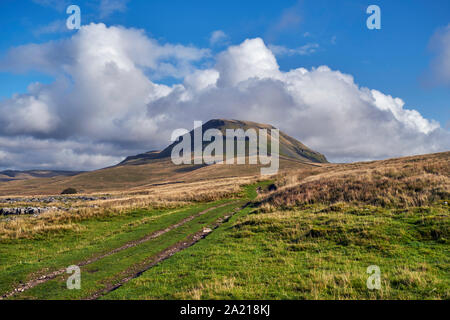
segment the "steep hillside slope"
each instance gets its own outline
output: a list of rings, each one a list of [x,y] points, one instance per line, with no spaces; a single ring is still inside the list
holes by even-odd
[[[156,184],[180,182],[187,182],[228,177],[259,176],[262,165],[227,165],[223,164],[205,165],[173,165],[170,156],[175,143],[160,151],[154,151],[126,158],[123,162],[115,166],[90,172],[85,172],[71,177],[56,177],[41,179],[33,179],[21,181],[12,181],[0,183],[0,195],[39,195],[58,194],[66,188],[72,187],[83,193],[102,192],[135,188],[144,188]],[[279,143],[280,147],[280,171],[328,165],[325,156],[312,150],[300,142],[280,131]],[[272,129],[273,126],[246,121],[220,120],[210,120],[202,126],[204,131],[213,128],[225,133],[226,129]]]
[[[309,148],[299,141],[280,131],[279,146],[280,155],[288,158],[316,163],[326,163],[328,162],[325,156]],[[225,136],[227,128],[232,130],[241,129],[245,131],[252,129],[254,129],[258,135],[259,129],[267,129],[268,141],[270,141],[271,135],[271,130],[276,128],[270,125],[248,121],[217,119],[212,119],[204,124],[202,127],[202,134],[209,129],[217,129],[223,134],[224,138],[224,156],[226,153],[226,141]],[[170,158],[173,147],[179,142],[174,142],[162,151],[151,151],[146,153],[128,157],[120,164],[141,164],[145,163],[149,160],[156,159]],[[190,131],[192,148],[194,148],[194,130]],[[203,149],[210,143],[205,141],[203,144]],[[246,149],[248,152],[248,142],[246,145]]]

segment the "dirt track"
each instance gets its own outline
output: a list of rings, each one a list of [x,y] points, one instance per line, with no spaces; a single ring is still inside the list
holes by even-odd
[[[151,240],[157,238],[166,233],[175,229],[196,218],[216,209],[235,203],[236,202],[228,202],[223,204],[206,209],[200,212],[183,219],[179,222],[164,229],[159,230],[149,234],[143,238],[129,242],[119,247],[108,252],[77,263],[76,265],[80,267],[93,263],[99,260],[129,248],[134,247]],[[17,287],[12,291],[0,296],[0,300],[6,299],[15,295],[23,292],[57,277],[64,274],[67,268],[63,268],[29,281]],[[201,237],[191,244],[191,245],[199,240]],[[169,248],[165,250],[171,249]],[[176,251],[180,251],[181,249]],[[162,259],[158,261],[164,260]]]
[[[205,237],[222,224],[227,221],[235,214],[247,206],[247,204],[242,207],[236,209],[231,213],[216,220],[211,230],[203,230],[190,235],[186,239],[175,244],[165,249],[149,259],[148,260],[136,265],[129,269],[123,272],[124,276],[120,281],[113,283],[107,284],[106,288],[93,294],[85,300],[94,300],[106,295],[106,294],[119,288],[127,282],[138,277],[143,273],[160,262],[169,258],[175,254],[193,245]]]

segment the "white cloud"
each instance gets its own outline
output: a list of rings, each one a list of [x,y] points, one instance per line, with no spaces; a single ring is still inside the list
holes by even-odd
[[[0,150],[0,161],[6,162],[8,155],[6,152]]]
[[[221,30],[217,30],[211,33],[210,41],[210,45],[213,46],[226,43],[228,39],[228,36]]]
[[[286,46],[273,45],[269,45],[270,50],[277,56],[283,56],[304,55],[309,55],[315,52],[316,52],[319,47],[319,44],[315,43],[309,43],[294,49],[285,47]]]
[[[431,63],[430,69],[427,78],[427,82],[433,85],[441,85],[450,86],[450,24],[445,27],[439,29],[433,36],[430,42],[430,48],[435,54],[435,56]]]
[[[66,9],[70,4],[70,1],[68,0],[33,0],[31,1],[39,5],[52,8],[58,11],[62,11]]]
[[[48,34],[61,33],[68,32],[72,31],[68,29],[66,25],[66,21],[64,20],[56,20],[49,23],[49,24],[37,27],[32,31],[35,36],[39,36]]]
[[[1,110],[3,115],[0,120],[0,124],[3,126],[2,131],[9,135],[20,134],[33,134],[38,133],[47,134],[57,127],[59,120],[56,115],[50,111],[50,102],[45,96],[19,95],[3,104]]]
[[[30,137],[19,136],[6,138],[0,136],[0,148],[7,151],[0,151],[0,168],[35,169],[53,169],[57,168],[71,170],[91,170],[116,164],[123,159],[122,155],[111,146],[104,144],[94,143],[87,141],[80,141],[66,140],[62,141],[53,139],[41,139]]]
[[[273,76],[279,73],[279,67],[273,54],[265,45],[261,38],[246,40],[239,46],[232,46],[218,56],[216,68],[220,74],[218,81],[218,86],[231,86],[235,85],[241,81],[251,78],[264,78]]]
[[[130,0],[101,0],[100,3],[99,8],[100,14],[100,18],[104,18],[109,16],[116,12],[123,12],[126,10],[128,1]]]
[[[162,96],[172,89],[166,86],[153,83],[147,76],[170,76],[182,78],[197,69],[191,64],[209,55],[208,51],[180,45],[166,44],[162,45],[147,37],[139,30],[116,27],[107,28],[104,24],[82,26],[80,31],[69,39],[37,45],[33,44],[14,48],[0,61],[0,70],[23,72],[30,70],[36,70],[53,75],[56,80],[49,85],[39,84],[30,84],[28,92],[0,102],[0,136],[12,138],[19,136],[29,136],[35,139],[55,140],[62,141],[86,140],[94,146],[98,143],[107,143],[113,149],[122,149],[121,155],[142,151],[142,148],[152,148],[165,144],[158,137],[157,123],[163,119],[147,117],[147,102]],[[24,167],[25,159],[16,163],[0,164],[0,167],[9,166]],[[96,159],[109,159],[110,154],[103,154],[106,158],[97,155]],[[85,153],[80,163],[94,163],[85,161]],[[0,150],[5,147],[0,144]],[[59,152],[57,148],[53,152]]]
[[[173,129],[192,127],[194,120],[207,120],[218,117],[258,121],[272,124],[336,161],[345,161],[380,158],[446,150],[450,143],[449,134],[434,121],[425,119],[415,110],[406,109],[403,101],[377,91],[359,87],[351,76],[324,66],[308,70],[300,68],[284,72],[280,70],[274,54],[259,38],[247,40],[237,46],[231,46],[214,58],[216,64],[210,64],[210,51],[181,45],[161,44],[145,35],[143,31],[118,27],[107,27],[102,24],[86,25],[70,38],[61,41],[27,45],[11,49],[0,61],[0,70],[19,72],[37,70],[53,75],[56,81],[47,85],[37,83],[29,86],[28,92],[0,102],[0,168],[38,168],[91,169],[115,164],[124,156],[167,146]],[[179,77],[181,83],[171,86],[160,84],[155,80],[162,76]],[[197,67],[198,62],[211,66],[206,69]]]
[[[117,12],[125,12],[127,9],[127,5],[130,0],[98,0],[94,1],[90,1],[86,6],[80,6],[83,14],[85,7],[91,7],[95,8],[96,12],[101,19],[106,18]],[[65,11],[70,4],[78,4],[72,2],[68,0],[31,0],[35,3],[42,6],[51,8],[61,12]],[[47,27],[51,28],[51,24]]]
[[[187,88],[191,88],[197,91],[205,89],[212,86],[215,86],[220,75],[218,71],[214,69],[207,69],[205,70],[197,70],[193,73],[187,76],[186,77],[184,82]]]
[[[404,105],[405,105],[404,101],[399,98],[394,98],[390,95],[386,95],[376,90],[371,90],[372,97],[375,99],[375,106],[384,111],[390,111],[395,118],[397,120],[403,123],[407,127],[422,133],[427,134],[439,128],[439,123],[433,120],[429,121],[422,117],[419,112],[415,110],[411,110],[403,109]]]
[[[337,36],[333,35],[335,36],[332,36],[331,41],[330,39],[331,44],[335,45],[337,42]]]
[[[285,9],[280,16],[269,28],[267,32],[267,36],[266,37],[272,41],[276,39],[281,33],[288,31],[292,32],[294,30],[298,29],[300,24],[302,20],[300,4],[301,4],[299,0],[294,6]]]

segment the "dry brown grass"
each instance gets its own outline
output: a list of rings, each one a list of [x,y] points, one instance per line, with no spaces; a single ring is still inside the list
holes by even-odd
[[[31,238],[37,234],[43,234],[67,231],[69,230],[74,231],[82,231],[82,226],[73,222],[77,220],[76,216],[70,217],[67,213],[59,211],[49,211],[37,217],[18,217],[9,221],[0,221],[0,240],[13,239],[18,239]]]
[[[0,220],[0,239],[8,239],[29,238],[35,235],[67,230],[79,230],[80,226],[77,222],[88,219],[127,214],[134,210],[141,209],[166,209],[182,207],[195,202],[205,202],[214,201],[235,196],[241,191],[242,185],[249,184],[256,180],[255,176],[242,178],[230,178],[189,183],[170,184],[150,187],[142,187],[127,191],[108,193],[108,199],[89,201],[76,201],[69,203],[52,202],[46,206],[71,207],[66,210],[52,210],[37,216],[16,216],[11,219]],[[92,194],[97,197],[103,194]]]
[[[82,193],[101,193],[120,192],[127,190],[150,188],[165,183],[186,183],[245,177],[254,176],[259,176],[261,165],[230,165],[218,164],[200,167],[195,165],[188,165],[178,166],[173,164],[170,159],[154,160],[146,164],[117,166],[80,174],[75,176],[67,177],[39,178],[4,182],[0,182],[0,196],[13,196],[17,195],[28,196],[50,195],[59,194],[65,189],[71,187]],[[318,166],[322,164],[313,164],[280,156],[280,170],[288,170]]]
[[[281,172],[275,179],[279,188],[276,192],[260,194],[260,199],[265,207],[290,207],[310,203],[356,202],[366,204],[386,206],[421,206],[437,200],[450,199],[450,152],[436,154],[370,162],[338,165],[329,164],[318,166],[306,166],[301,169]],[[144,185],[139,187],[129,188],[125,191],[112,191],[107,194],[108,200],[78,201],[67,203],[52,203],[45,206],[70,207],[67,211],[51,211],[36,217],[20,216],[8,221],[0,220],[0,239],[29,237],[37,233],[75,228],[75,221],[105,216],[126,214],[135,209],[150,208],[175,208],[195,202],[213,201],[234,196],[241,191],[242,185],[252,183],[262,178],[258,176],[247,176],[204,180],[188,183],[171,183],[159,185]],[[89,194],[97,197],[105,195],[101,193]]]
[[[380,161],[342,165],[327,166],[317,169],[298,172],[282,178],[279,183],[282,187],[276,192],[268,196],[263,202],[265,206],[286,207],[315,203],[356,202],[366,204],[386,206],[421,206],[440,200],[450,199],[450,152],[438,154]]]
[[[226,277],[222,279],[216,279],[211,283],[200,283],[195,287],[186,291],[182,291],[178,292],[175,296],[176,299],[187,300],[191,299],[192,300],[201,300],[203,295],[205,294],[207,295],[212,293],[215,294],[226,294],[232,290],[235,286],[235,279]]]

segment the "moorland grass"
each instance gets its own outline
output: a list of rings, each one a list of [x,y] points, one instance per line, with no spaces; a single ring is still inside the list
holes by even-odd
[[[68,266],[96,255],[100,255],[133,240],[139,239],[152,232],[165,228],[178,222],[183,219],[208,208],[227,202],[227,199],[215,202],[195,204],[180,209],[160,210],[143,209],[132,211],[127,214],[97,217],[92,219],[76,221],[67,224],[70,228],[59,228],[47,233],[34,234],[31,239],[6,239],[0,240],[0,254],[1,258],[0,269],[0,293],[4,294],[12,289],[21,282],[26,282],[39,276]]]
[[[405,209],[391,209],[369,206],[356,206],[345,204],[333,207],[315,204],[301,208],[271,212],[249,208],[242,211],[204,240],[156,266],[117,290],[107,295],[103,299],[449,299],[450,277],[450,256],[449,237],[450,223],[448,206],[443,204]],[[369,276],[366,272],[369,265],[378,265],[381,270],[381,290],[369,290],[365,284]]]
[[[375,162],[325,166],[277,176],[273,180],[245,186],[238,192],[238,182],[224,181],[225,193],[217,181],[157,187],[157,191],[137,190],[137,194],[102,202],[107,208],[96,212],[88,209],[82,218],[71,220],[68,214],[51,215],[44,228],[35,230],[25,223],[28,233],[21,233],[19,222],[0,248],[8,256],[6,272],[3,276],[8,288],[41,272],[54,269],[119,246],[130,239],[140,238],[158,223],[172,225],[183,218],[169,214],[163,222],[144,216],[133,220],[129,215],[139,211],[129,207],[164,201],[178,205],[187,205],[177,201],[207,201],[225,197],[240,198],[241,204],[253,200],[251,205],[242,210],[204,239],[148,270],[141,275],[106,295],[103,299],[449,299],[450,277],[450,220],[449,199],[450,177],[448,157],[448,153]],[[112,255],[82,268],[82,290],[66,290],[64,276],[37,286],[14,298],[41,298],[74,299],[86,297],[121,277],[123,271],[149,258],[230,211],[230,205],[218,209],[156,239]],[[381,290],[369,290],[365,284],[369,275],[365,272],[370,265],[378,265],[381,271]],[[191,210],[198,212],[201,206],[214,205],[201,202],[187,208],[156,210],[163,220],[163,212]],[[81,234],[81,240],[73,253],[68,253]],[[277,191],[269,191],[268,186],[275,183]],[[13,238],[18,234],[28,236],[18,239]],[[215,195],[216,189],[222,189],[220,195]],[[98,232],[100,236],[88,239]],[[115,214],[108,214],[114,208]]]
[[[186,237],[207,227],[214,223],[218,218],[230,212],[238,206],[243,204],[242,200],[240,203],[232,203],[225,206],[214,209],[186,223],[181,226],[155,238],[141,244],[113,254],[90,264],[81,267],[81,290],[68,290],[66,286],[66,280],[69,275],[63,275],[39,285],[26,291],[20,295],[15,297],[17,299],[80,299],[87,298],[96,292],[103,289],[109,284],[113,284],[127,276],[127,270],[141,264],[165,249],[187,238]]]

